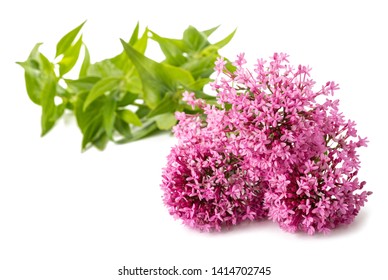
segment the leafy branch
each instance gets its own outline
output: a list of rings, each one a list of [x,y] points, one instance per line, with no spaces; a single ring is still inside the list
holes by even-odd
[[[210,43],[208,38],[218,27],[203,31],[199,31],[191,25],[184,31],[182,39],[165,38],[146,28],[140,35],[138,23],[128,41],[121,40],[123,51],[114,57],[91,63],[90,53],[80,33],[85,21],[60,39],[56,46],[55,59],[51,61],[39,51],[40,43],[35,45],[26,61],[17,63],[24,68],[26,89],[30,100],[42,108],[41,122],[42,136],[48,133],[67,110],[73,112],[83,136],[82,151],[94,146],[102,151],[110,140],[116,143],[126,143],[146,137],[155,132],[163,130],[169,130],[177,123],[173,112],[182,111],[189,113],[198,113],[182,101],[182,92],[186,90],[194,92],[197,96],[210,102],[214,101],[214,97],[206,94],[203,89],[210,79],[219,50],[231,41],[234,35],[234,31],[217,43]],[[157,62],[144,55],[150,38],[158,43],[165,57],[162,62]],[[66,78],[68,74],[78,62],[81,63],[77,79]]]

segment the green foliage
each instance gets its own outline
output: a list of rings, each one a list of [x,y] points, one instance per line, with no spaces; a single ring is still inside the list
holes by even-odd
[[[81,30],[85,21],[60,39],[56,46],[55,58],[52,63],[39,51],[40,43],[35,45],[26,61],[17,63],[24,68],[26,90],[30,100],[42,108],[41,124],[43,136],[51,129],[66,110],[72,111],[83,135],[82,151],[93,146],[102,151],[110,140],[116,143],[126,143],[146,137],[157,131],[170,130],[177,122],[174,115],[174,111],[185,111],[189,113],[198,113],[182,101],[182,93],[187,90],[212,103],[215,98],[203,92],[203,88],[210,80],[215,61],[219,55],[218,51],[232,39],[235,31],[213,45],[207,38],[219,27],[201,31],[190,25],[183,33],[182,39],[165,38],[146,28],[142,34],[139,33],[139,23],[134,29],[129,41],[121,40],[123,48],[122,52],[111,58],[92,63],[89,51],[84,42]],[[149,39],[158,43],[165,57],[162,62],[157,62],[145,55]],[[80,67],[78,78],[70,79],[66,77],[78,63]]]

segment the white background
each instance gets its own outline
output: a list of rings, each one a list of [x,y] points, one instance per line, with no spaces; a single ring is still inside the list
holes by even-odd
[[[117,1],[73,1],[14,0],[0,2],[0,205],[0,279],[58,279],[151,279],[151,277],[126,277],[117,275],[117,270],[123,266],[199,268],[209,269],[213,266],[272,266],[272,276],[245,276],[240,279],[380,279],[386,275],[387,230],[387,115],[387,29],[388,23],[384,1],[201,1]],[[370,139],[369,147],[360,151],[362,164],[360,178],[367,181],[366,189],[375,192],[352,225],[334,231],[328,236],[285,233],[270,221],[243,225],[222,233],[200,233],[185,227],[170,217],[162,203],[160,190],[161,170],[175,139],[167,134],[123,146],[109,145],[103,153],[93,149],[81,154],[81,134],[72,118],[63,119],[45,138],[40,138],[40,108],[29,101],[25,91],[23,69],[14,62],[25,60],[36,42],[45,42],[41,50],[50,58],[54,57],[55,44],[63,35],[86,19],[83,34],[94,61],[115,55],[122,49],[118,38],[128,39],[137,21],[166,37],[179,37],[188,25],[206,29],[222,24],[213,37],[213,43],[238,27],[235,39],[221,51],[224,56],[231,58],[243,51],[251,63],[258,57],[268,57],[276,51],[288,52],[293,64],[308,64],[313,67],[312,77],[320,84],[330,80],[338,82],[341,88],[337,95],[345,115],[358,123],[359,134]],[[150,44],[149,57],[160,57],[157,46]],[[213,276],[175,277],[175,279],[219,279]],[[155,279],[172,279],[166,276]]]

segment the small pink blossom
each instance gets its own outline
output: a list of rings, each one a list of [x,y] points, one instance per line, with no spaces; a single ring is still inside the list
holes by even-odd
[[[215,66],[214,70],[219,74],[223,72],[226,64],[226,62],[223,57],[218,57],[215,63]]]
[[[234,61],[233,65],[238,66],[236,67],[240,67],[244,65],[244,63],[245,65],[247,61],[245,59],[245,54],[243,53],[239,53],[241,54],[237,55],[237,59]]]

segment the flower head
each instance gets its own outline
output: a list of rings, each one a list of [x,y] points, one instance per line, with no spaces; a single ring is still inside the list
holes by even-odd
[[[338,108],[340,101],[328,99],[339,87],[333,82],[328,82],[318,90],[314,89],[315,82],[310,78],[311,67],[299,65],[295,68],[289,64],[288,55],[276,52],[268,62],[259,58],[253,72],[246,68],[244,54],[240,54],[234,64],[236,68],[234,74],[224,70],[224,75],[218,75],[211,87],[217,91],[217,106],[211,106],[189,93],[185,93],[185,99],[189,104],[203,109],[203,116],[179,115],[179,123],[174,130],[179,142],[169,155],[167,167],[164,171],[162,187],[165,192],[165,201],[171,213],[190,225],[202,229],[220,229],[223,225],[234,224],[246,219],[253,220],[266,216],[288,231],[293,232],[300,230],[308,233],[327,232],[341,224],[351,223],[371,193],[362,190],[365,183],[358,180],[359,159],[355,149],[366,145],[366,140],[358,137],[354,122],[346,120]],[[220,59],[216,64],[219,71],[223,66]],[[325,97],[326,101],[319,103],[316,97]]]
[[[179,132],[180,143],[172,149],[168,157],[167,167],[163,170],[163,177],[162,188],[164,192],[164,202],[172,215],[182,220],[187,225],[207,231],[215,229],[220,230],[222,226],[234,225],[245,220],[256,220],[265,216],[265,211],[262,206],[263,194],[260,181],[252,181],[241,163],[239,158],[225,148],[222,138],[212,139],[212,134],[203,128],[199,130],[194,129],[201,127],[198,118],[191,117],[190,121],[197,124],[188,125],[187,121],[180,122],[175,130]]]

